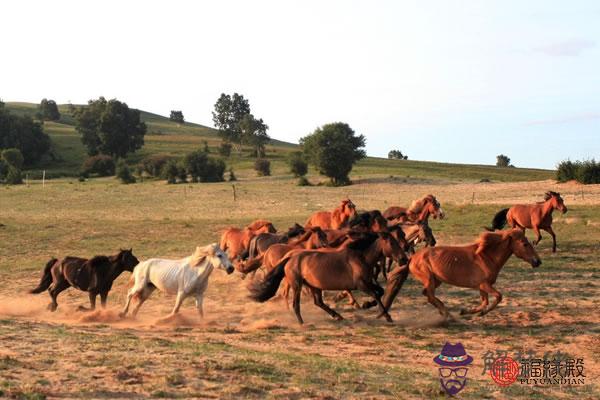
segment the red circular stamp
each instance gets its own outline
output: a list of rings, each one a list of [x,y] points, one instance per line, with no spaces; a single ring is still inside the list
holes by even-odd
[[[492,379],[498,384],[502,386],[507,386],[515,382],[519,373],[519,367],[518,363],[511,358],[507,356],[496,359],[492,365],[490,372]]]

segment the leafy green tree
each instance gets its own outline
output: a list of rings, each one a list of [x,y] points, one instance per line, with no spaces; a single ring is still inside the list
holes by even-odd
[[[14,148],[10,149],[6,149],[2,151],[0,160],[2,165],[0,165],[0,178],[5,179],[6,183],[11,184],[22,184],[22,173],[21,169],[23,165],[24,161],[23,156],[19,150]]]
[[[87,106],[78,108],[75,114],[77,123],[76,128],[82,136],[82,142],[86,147],[89,155],[95,155],[100,153],[110,155],[116,158],[121,158],[143,147],[146,130],[146,124],[140,120],[140,114],[139,110],[129,108],[127,104],[114,99],[107,101],[103,96],[96,100],[90,100]]]
[[[316,130],[311,134],[304,137],[300,140],[304,154],[309,162],[317,168],[321,174],[329,177],[333,185],[343,185],[350,184],[349,175],[355,163],[367,155],[364,149],[365,143],[365,137],[362,135],[356,135],[349,125],[341,122],[337,122],[324,125]]]
[[[36,122],[29,116],[20,116],[11,114],[0,101],[0,149],[15,148],[19,150],[23,156],[25,165],[29,165],[40,160],[50,149],[51,143],[49,136],[44,133],[41,124]]]
[[[241,139],[242,143],[251,146],[253,149],[253,155],[256,157],[261,158],[265,156],[265,145],[269,142],[270,138],[267,133],[268,127],[262,119],[257,119],[251,114],[245,114],[239,124],[241,135]]]
[[[288,163],[290,168],[290,172],[292,172],[295,177],[301,177],[305,175],[308,171],[308,165],[303,156],[302,152],[293,152],[289,154]]]
[[[250,108],[249,101],[237,93],[234,93],[233,96],[222,93],[215,104],[215,108],[212,113],[213,117],[213,122],[223,140],[233,143],[240,144],[242,139],[241,129],[239,125],[245,115],[250,113]]]
[[[39,106],[38,113],[39,118],[44,121],[55,121],[59,120],[61,116],[59,112],[58,107],[55,101],[44,98],[41,102]]]
[[[14,148],[10,148],[2,151],[1,158],[7,163],[9,167],[12,167],[18,169],[22,169],[24,162],[24,158],[22,154],[18,149]]]
[[[180,111],[172,110],[170,113],[170,117],[169,119],[174,122],[183,124],[185,121],[184,122],[184,117],[182,111]]]
[[[201,150],[197,150],[187,154],[184,159],[183,163],[187,172],[191,177],[193,182],[220,182],[224,180],[223,176],[226,167],[224,162],[219,159],[213,159],[208,156],[208,154]]]
[[[508,156],[501,154],[496,157],[497,159],[496,166],[501,167],[507,167],[511,166],[510,162],[510,158]]]

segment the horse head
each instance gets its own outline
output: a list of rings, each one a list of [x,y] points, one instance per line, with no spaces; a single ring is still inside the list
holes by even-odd
[[[309,229],[311,232],[310,239],[315,248],[321,248],[326,247],[330,244],[328,242],[326,233],[319,227],[313,227]]]
[[[211,264],[216,268],[225,270],[229,274],[234,273],[234,267],[226,253],[219,247],[217,243],[212,243],[207,246],[203,247],[196,247],[195,257],[199,260],[194,264],[196,265],[200,264],[203,259],[208,259]]]
[[[132,272],[137,265],[139,264],[139,260],[134,256],[132,252],[132,248],[128,249],[121,249],[117,257],[118,260],[123,269],[127,271]]]
[[[445,215],[438,200],[434,196],[430,194],[430,195],[426,196],[427,201],[427,205],[429,213],[435,218],[444,219]]]
[[[567,208],[564,203],[564,201],[560,194],[560,193],[555,192],[551,191],[549,191],[545,193],[544,200],[547,201],[551,201],[552,207],[555,209],[557,209],[563,213],[563,214],[567,212]]]
[[[511,251],[518,257],[531,264],[533,268],[539,267],[542,263],[540,258],[535,249],[528,240],[522,230],[518,228],[510,230],[502,234],[510,241]]]
[[[340,208],[343,214],[349,217],[352,217],[356,215],[356,208],[353,202],[348,198],[344,200],[343,199],[340,205]]]
[[[296,223],[291,227],[289,228],[286,234],[286,235],[288,238],[295,237],[304,233],[305,231],[304,227],[303,227],[297,223]]]

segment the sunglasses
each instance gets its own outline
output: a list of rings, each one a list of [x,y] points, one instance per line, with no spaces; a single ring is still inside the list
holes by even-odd
[[[439,368],[440,374],[443,378],[447,378],[451,376],[454,373],[455,376],[462,378],[466,377],[468,370],[468,368]]]

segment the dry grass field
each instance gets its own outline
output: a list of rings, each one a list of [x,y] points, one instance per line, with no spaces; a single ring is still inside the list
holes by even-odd
[[[119,185],[115,179],[98,179],[81,183],[72,178],[0,189],[0,396],[19,398],[139,398],[150,397],[237,398],[381,398],[400,399],[443,398],[432,359],[446,341],[461,342],[474,358],[466,388],[458,398],[541,399],[600,399],[600,364],[597,356],[600,345],[600,186],[583,186],[542,181],[522,183],[464,183],[388,178],[382,175],[356,179],[356,184],[344,188],[297,187],[290,178],[247,178],[237,183],[238,200],[233,200],[231,183],[175,185],[149,181],[133,185]],[[113,254],[121,247],[131,247],[140,260],[152,257],[179,258],[189,255],[196,245],[217,241],[220,231],[229,225],[240,226],[260,217],[271,219],[279,230],[306,219],[313,211],[332,208],[347,195],[362,209],[384,209],[391,204],[406,205],[418,197],[433,192],[441,202],[448,218],[430,222],[440,245],[472,242],[498,209],[514,203],[538,201],[547,189],[561,192],[570,211],[564,216],[556,216],[558,253],[550,253],[551,239],[546,235],[538,248],[544,264],[535,271],[523,261],[511,257],[495,286],[504,294],[504,302],[487,316],[463,317],[457,314],[461,305],[477,303],[478,292],[442,286],[438,295],[450,308],[455,320],[445,324],[421,294],[418,284],[410,278],[392,308],[393,325],[376,319],[374,310],[353,310],[343,301],[334,305],[346,321],[336,322],[305,298],[302,303],[305,325],[300,327],[283,301],[273,300],[261,305],[247,300],[244,279],[215,270],[208,287],[204,321],[196,313],[191,301],[186,302],[178,319],[165,319],[175,299],[155,293],[134,319],[121,320],[116,316],[123,303],[129,273],[125,273],[115,282],[107,310],[91,313],[76,312],[77,306],[87,303],[87,294],[71,289],[61,294],[57,313],[47,312],[48,294],[30,295],[26,291],[36,285],[43,265],[51,256]],[[532,351],[539,355],[558,350],[585,361],[586,384],[582,386],[539,386],[515,384],[502,389],[483,370],[483,355],[487,350]],[[332,305],[332,292],[325,299]]]

